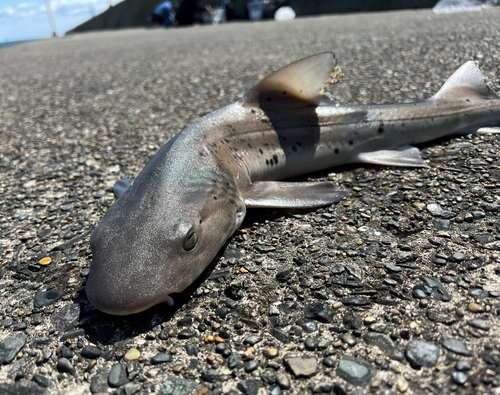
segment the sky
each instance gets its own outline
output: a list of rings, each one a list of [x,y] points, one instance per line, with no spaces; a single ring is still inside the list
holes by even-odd
[[[5,42],[52,37],[52,31],[47,13],[45,0],[0,0],[0,42]],[[63,35],[67,31],[107,9],[111,3],[113,6],[123,0],[49,0],[53,14],[56,30],[59,35]]]

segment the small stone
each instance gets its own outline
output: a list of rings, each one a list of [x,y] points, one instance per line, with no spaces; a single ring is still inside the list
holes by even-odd
[[[59,358],[57,365],[57,370],[62,373],[68,373],[74,376],[76,375],[76,370],[71,363],[67,358]]]
[[[468,324],[473,327],[484,331],[489,331],[490,328],[488,322],[484,320],[480,319],[476,319],[468,321]]]
[[[337,375],[352,385],[364,387],[370,382],[372,378],[376,375],[377,371],[370,363],[359,358],[356,358],[348,355],[344,355],[344,356],[339,362],[336,372]]]
[[[103,353],[104,352],[95,346],[91,345],[84,346],[81,352],[82,357],[89,359],[96,359],[102,355]]]
[[[245,395],[257,395],[259,391],[261,384],[258,380],[250,379],[239,382],[237,386],[240,391]]]
[[[307,337],[304,343],[305,346],[307,350],[312,351],[316,349],[318,345],[318,341],[315,338],[311,337]]]
[[[178,333],[178,338],[181,339],[188,339],[194,336],[195,336],[195,331],[189,328],[187,328],[182,330]]]
[[[452,374],[452,378],[453,382],[459,385],[464,385],[467,380],[467,376],[462,372],[455,372]]]
[[[134,382],[130,382],[126,384],[125,384],[123,388],[125,395],[133,395],[140,391],[141,389],[141,384],[139,383]]]
[[[161,353],[159,354],[158,354],[151,359],[151,364],[155,365],[169,362],[172,362],[173,358],[172,358],[171,354],[167,353]]]
[[[278,384],[279,384],[281,388],[286,390],[287,389],[291,388],[291,384],[290,377],[285,373],[281,371],[278,371],[276,374],[276,380]]]
[[[80,304],[74,303],[76,304],[72,304],[64,306],[59,310],[50,316],[50,320],[55,329],[61,332],[65,332],[73,329],[78,324],[81,312]]]
[[[456,364],[455,367],[457,371],[467,371],[473,368],[470,362],[468,361],[463,360],[459,360]]]
[[[378,347],[385,355],[391,359],[399,361],[403,361],[403,355],[392,339],[387,335],[383,333],[372,332],[368,332],[364,337],[364,341],[369,345]]]
[[[460,355],[469,356],[471,355],[465,343],[460,340],[452,338],[445,338],[442,343],[443,347],[447,349],[448,350]]]
[[[249,344],[247,345],[253,346],[263,340],[263,338],[259,336],[251,336],[249,337],[248,337],[244,340],[244,344]]]
[[[346,298],[342,298],[341,301],[345,306],[353,306],[360,307],[370,305],[371,303],[369,299],[362,297],[350,297]]]
[[[284,356],[284,364],[288,367],[295,377],[304,377],[306,378],[311,377],[317,373],[317,362],[315,357],[299,356]]]
[[[106,369],[104,368],[98,368],[97,373],[93,376],[92,377],[90,383],[90,390],[92,394],[105,393],[107,393],[108,389],[109,389],[107,381],[108,373]]]
[[[129,381],[127,377],[126,368],[126,364],[122,363],[118,363],[114,365],[113,366],[110,371],[108,377],[108,385],[113,388],[115,388],[125,384]]]
[[[160,390],[157,395],[191,395],[200,385],[199,383],[193,380],[175,377],[171,377],[164,381]]]
[[[39,291],[35,296],[34,307],[37,308],[41,308],[49,305],[60,299],[64,294],[64,292],[58,291]]]
[[[477,303],[473,302],[468,305],[469,312],[470,311],[474,313],[484,313],[485,309],[484,306],[481,305]]]
[[[278,356],[279,352],[279,350],[275,348],[270,348],[263,350],[263,354],[266,358],[271,359],[275,358]]]
[[[190,344],[185,344],[184,347],[188,356],[197,356],[199,351],[198,347],[194,345]]]
[[[10,364],[25,345],[27,337],[24,333],[18,333],[5,338],[0,344],[0,365],[5,364]]]
[[[213,383],[219,380],[220,376],[219,372],[217,370],[213,369],[206,369],[202,371],[201,375],[201,379],[204,381],[208,382]]]
[[[451,257],[454,261],[458,263],[462,262],[466,259],[466,255],[462,252],[455,252]]]
[[[408,381],[403,377],[402,376],[398,376],[396,383],[396,384],[398,391],[402,392],[403,393],[408,389],[409,385]]]
[[[46,258],[42,258],[39,262],[40,265],[42,266],[46,266],[50,264],[52,262],[52,258],[48,257],[44,257]]]
[[[246,373],[250,373],[254,371],[258,368],[258,364],[256,361],[252,360],[245,363],[244,369]]]
[[[417,369],[421,367],[432,367],[436,366],[439,355],[439,347],[431,343],[421,340],[413,340],[408,343],[406,347],[405,352],[406,359],[410,362],[411,366]]]
[[[352,347],[357,344],[357,342],[355,338],[350,334],[345,334],[341,336],[341,340],[349,346]]]
[[[266,368],[268,369],[264,369],[261,373],[260,376],[263,381],[268,384],[274,384],[276,381],[276,372],[275,370],[271,368]]]
[[[126,352],[124,356],[124,360],[127,361],[137,360],[140,356],[140,351],[136,348],[131,348]]]
[[[305,318],[302,318],[298,320],[297,319],[296,324],[299,326],[307,333],[312,333],[318,330],[318,326],[316,322],[314,320]]]
[[[326,304],[322,303],[318,303],[316,304],[312,304],[307,306],[305,312],[305,317],[316,320],[323,323],[331,323],[335,315],[335,311]]]
[[[228,367],[231,369],[233,369],[237,367],[240,363],[242,359],[241,355],[238,353],[234,352],[229,356],[228,361]]]

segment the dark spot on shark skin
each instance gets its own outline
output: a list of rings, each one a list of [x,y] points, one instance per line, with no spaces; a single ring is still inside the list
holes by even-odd
[[[295,145],[293,145],[292,148],[293,152],[297,152],[297,149]]]
[[[297,146],[301,147],[303,145],[299,142],[296,142]]]
[[[222,140],[225,141],[227,143],[229,143],[231,141],[227,139]]]
[[[354,145],[353,140],[349,140],[348,144],[349,142],[349,145],[353,145],[353,143]]]
[[[212,197],[214,198],[212,199],[217,200],[217,197],[215,196]]]
[[[218,182],[217,181],[213,179],[211,181],[214,183]]]
[[[226,185],[229,190],[231,188],[231,184],[228,182],[226,182]]]
[[[466,102],[470,102],[470,99],[466,99]]]
[[[405,123],[403,121],[402,126],[403,127],[405,127]]]
[[[273,101],[272,100],[272,99],[269,95],[267,98],[268,103],[269,102]]]
[[[249,143],[247,143],[247,146],[251,149],[253,149],[252,145]]]
[[[259,151],[261,155],[264,153],[262,149],[259,148]]]
[[[384,129],[381,125],[378,129],[378,133],[381,134],[384,132]]]
[[[287,91],[283,91],[283,95],[286,95],[287,93]]]
[[[203,157],[206,155],[202,154],[204,153],[200,151],[199,154],[202,158]]]
[[[266,159],[266,165],[270,166],[269,165],[269,161],[270,160]]]
[[[250,112],[254,114],[257,112],[253,109],[250,109]]]
[[[278,157],[275,153],[273,156],[274,163],[277,164],[278,164]]]
[[[339,149],[337,148],[335,148],[334,151],[335,154],[339,154]]]

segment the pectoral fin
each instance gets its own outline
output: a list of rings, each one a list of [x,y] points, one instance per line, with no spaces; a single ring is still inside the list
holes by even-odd
[[[389,149],[362,153],[358,154],[357,162],[374,164],[391,166],[414,167],[429,167],[428,163],[425,163],[420,154],[420,151],[415,147],[407,145],[402,146]]]
[[[245,204],[249,208],[257,208],[261,207],[276,208],[313,208],[326,206],[337,202],[349,194],[347,191],[340,190],[335,188],[335,184],[331,182],[285,182],[264,181],[260,182],[254,182],[244,193]]]
[[[121,197],[132,185],[134,181],[134,179],[121,179],[114,184],[113,189],[114,194],[117,199]]]

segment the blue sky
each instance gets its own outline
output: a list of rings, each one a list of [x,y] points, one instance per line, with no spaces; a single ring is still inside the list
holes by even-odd
[[[45,0],[0,0],[0,42],[24,40],[51,37],[52,32],[47,13],[45,4]],[[108,8],[110,3],[114,5],[123,0],[50,0],[56,27],[58,34],[62,35],[67,31],[90,18],[102,12]]]

